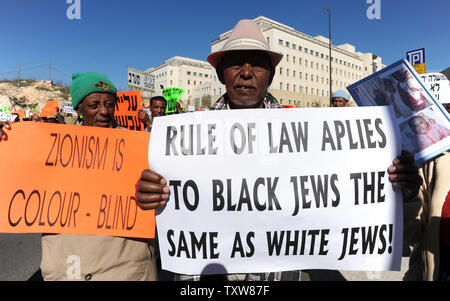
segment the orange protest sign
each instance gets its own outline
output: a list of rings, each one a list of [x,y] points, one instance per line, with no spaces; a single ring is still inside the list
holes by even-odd
[[[17,118],[22,119],[26,117],[26,114],[24,110],[23,109],[19,109],[19,110],[12,112],[14,113],[16,113],[20,116]]]
[[[117,92],[117,100],[115,110],[115,119],[118,124],[123,127],[127,128],[131,130],[143,131],[145,130],[143,122],[139,120],[138,116],[138,112],[142,105],[141,97],[141,93],[138,89],[134,91],[127,91]]]
[[[51,100],[47,101],[43,108],[41,110],[40,117],[52,117],[56,115],[57,110],[59,102],[58,100]]]
[[[135,186],[142,171],[148,167],[148,153],[149,133],[123,130],[83,126],[28,122],[20,122],[12,125],[8,141],[0,143],[0,173],[2,177],[0,184],[0,232],[9,233],[57,233],[152,238],[155,234],[155,220],[154,211],[146,211],[138,208],[135,199]]]

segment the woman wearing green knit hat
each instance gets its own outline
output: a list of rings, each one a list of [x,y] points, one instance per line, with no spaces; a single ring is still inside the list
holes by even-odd
[[[118,237],[63,234],[42,235],[42,256],[41,269],[44,280],[94,280],[109,281],[113,280],[126,281],[136,281],[140,280],[149,281],[158,279],[155,249],[152,240],[138,239],[133,239]],[[71,87],[72,106],[82,118],[81,125],[111,128],[115,127],[114,116],[117,90],[112,83],[104,74],[91,72],[83,74],[79,73],[73,75],[73,79]],[[100,177],[98,181],[104,181]]]
[[[117,90],[111,81],[103,74],[95,72],[90,72],[86,73],[77,73],[72,76],[71,92],[72,104],[73,107],[81,118],[81,124],[87,126],[110,127],[115,127],[114,114],[115,106],[117,95]]]

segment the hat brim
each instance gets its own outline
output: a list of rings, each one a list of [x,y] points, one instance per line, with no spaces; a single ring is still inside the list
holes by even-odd
[[[207,61],[216,69],[222,58],[225,53],[235,51],[261,51],[267,53],[271,59],[272,63],[272,66],[275,68],[280,62],[283,56],[284,55],[273,51],[260,49],[261,48],[255,48],[251,46],[245,46],[241,45],[238,49],[230,49],[214,52],[209,55],[208,54]]]

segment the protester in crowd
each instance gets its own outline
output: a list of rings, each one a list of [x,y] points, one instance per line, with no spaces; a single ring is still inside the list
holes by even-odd
[[[332,95],[332,106],[335,107],[345,107],[347,106],[349,101],[348,94],[343,90],[336,90]]]
[[[102,281],[119,280],[157,280],[157,270],[154,240],[124,238],[120,237],[60,234],[42,234],[42,256],[41,269],[44,280],[98,280]],[[73,75],[71,87],[72,106],[81,118],[81,125],[108,128],[116,127],[114,116],[117,96],[117,90],[110,80],[103,74],[92,72],[83,74],[79,73]],[[3,125],[9,130],[11,125],[0,123],[0,135],[4,141]],[[70,269],[74,273],[67,273]]]
[[[252,20],[241,20],[235,27],[221,50],[212,53],[208,56],[207,60],[215,69],[221,83],[225,85],[226,91],[211,108],[211,110],[244,109],[258,108],[265,109],[281,108],[280,103],[267,91],[275,73],[275,68],[282,58],[282,54],[272,51],[257,25]],[[168,182],[162,175],[148,169],[143,171],[142,175],[136,186],[136,196],[138,205],[143,209],[149,210],[164,206],[169,198],[169,191]],[[389,178],[393,185],[403,190],[404,200],[408,200],[417,195],[421,181],[417,168],[414,164],[414,159],[410,153],[404,153],[393,161],[393,165],[389,169]],[[309,279],[308,274],[298,271],[239,275],[227,275],[228,280],[292,280]],[[180,280],[199,280],[200,276],[177,275],[175,279]]]
[[[139,112],[139,118],[143,121],[145,126],[148,131],[151,131],[153,120],[155,117],[164,116],[166,115],[166,107],[167,103],[165,98],[162,96],[153,96],[150,100],[150,107],[151,117],[149,117],[147,113],[145,111],[141,110]]]
[[[176,114],[179,114],[184,113],[182,108],[181,105],[181,101],[178,101],[176,104]]]
[[[31,119],[31,121],[37,122],[41,122],[42,120],[41,118],[36,111],[32,114]]]
[[[404,280],[419,281],[443,280],[450,281],[450,168],[450,152],[448,151],[422,164],[420,168],[420,173],[423,178],[423,183],[420,189],[419,196],[410,202],[404,204],[404,241],[413,246],[409,262],[409,268],[404,276]]]

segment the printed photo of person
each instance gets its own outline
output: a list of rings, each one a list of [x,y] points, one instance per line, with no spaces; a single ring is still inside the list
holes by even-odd
[[[424,90],[418,81],[412,74],[410,71],[403,69],[393,73],[392,77],[397,80],[397,89],[404,104],[408,106],[413,112],[418,112],[425,109],[431,105],[431,101],[428,100],[424,91]]]
[[[408,138],[408,142],[403,145],[408,148],[408,150],[414,154],[425,149],[438,142],[450,136],[450,127],[443,125],[448,123],[440,120],[431,108],[423,112],[418,113],[403,123],[400,127],[404,135]]]

